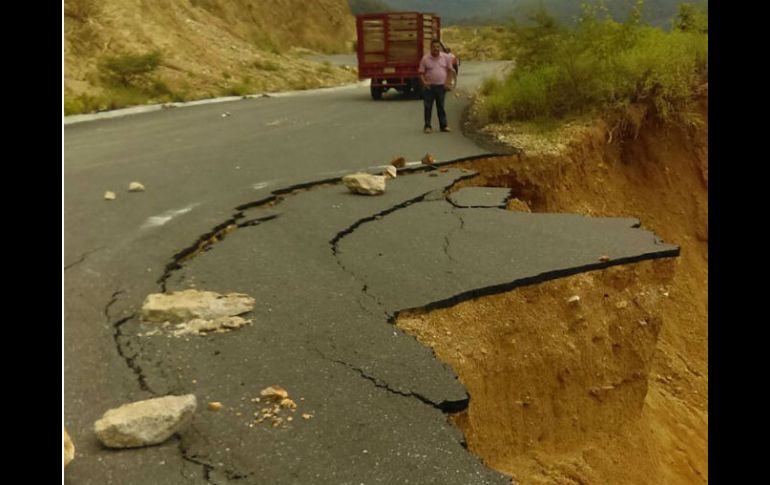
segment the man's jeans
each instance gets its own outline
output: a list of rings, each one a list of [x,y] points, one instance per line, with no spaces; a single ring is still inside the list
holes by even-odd
[[[445,87],[441,84],[437,85],[430,85],[423,90],[424,105],[424,119],[425,121],[424,128],[431,128],[432,108],[435,99],[440,128],[443,129],[447,127],[446,113],[444,108],[445,92]]]

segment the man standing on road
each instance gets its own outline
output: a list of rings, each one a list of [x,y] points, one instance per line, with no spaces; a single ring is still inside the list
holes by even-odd
[[[432,107],[435,99],[440,128],[443,133],[451,131],[448,126],[444,105],[446,88],[451,79],[453,72],[450,58],[440,53],[441,47],[439,40],[434,40],[431,44],[431,52],[423,57],[419,66],[420,77],[423,85],[424,111],[424,133],[431,133]]]

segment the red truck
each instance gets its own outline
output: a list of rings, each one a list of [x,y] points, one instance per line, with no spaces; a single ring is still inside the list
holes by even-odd
[[[360,80],[371,79],[371,97],[376,100],[381,99],[383,93],[392,88],[407,94],[422,92],[418,68],[423,55],[429,53],[432,40],[440,40],[440,18],[433,13],[403,12],[379,13],[356,15],[358,74]]]

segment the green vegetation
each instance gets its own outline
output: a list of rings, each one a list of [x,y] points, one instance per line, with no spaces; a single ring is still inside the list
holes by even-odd
[[[245,77],[239,82],[233,83],[225,87],[220,93],[224,96],[242,96],[252,94],[257,91],[253,84],[253,79],[249,77]]]
[[[681,31],[708,34],[708,5],[685,3],[680,5],[677,17],[674,20],[674,29]]]
[[[160,65],[161,59],[161,55],[158,51],[145,54],[129,54],[118,56],[106,56],[101,61],[99,67],[104,79],[107,83],[126,87],[145,83],[154,70]]]
[[[64,97],[64,111],[65,115],[105,110],[116,109],[153,102],[181,101],[185,99],[185,94],[173,92],[167,84],[154,75],[155,70],[161,65],[162,60],[160,52],[153,52],[145,54],[131,54],[116,56],[106,56],[99,61],[99,80],[103,88],[103,94],[98,96],[84,95],[74,96],[66,91]]]
[[[162,62],[161,52],[156,51],[144,54],[130,54],[115,56],[106,56],[99,62],[99,71],[105,92],[102,109],[116,109],[151,102],[166,102],[179,99],[183,96],[173,92],[162,80],[153,75]]]
[[[707,16],[702,7],[683,5],[673,23],[678,28],[669,32],[642,23],[643,0],[639,0],[624,23],[613,21],[605,8],[595,3],[583,2],[581,16],[575,28],[567,29],[542,8],[531,16],[533,26],[523,27],[513,26],[516,67],[504,81],[486,81],[482,88],[481,116],[483,120],[497,122],[517,120],[558,119],[571,115],[581,115],[595,110],[637,103],[644,104],[650,113],[667,122],[684,119],[690,123],[696,89],[708,79],[708,49]]]
[[[69,93],[65,92],[63,103],[64,114],[68,115],[92,112],[102,109],[105,104],[104,100],[99,97],[90,96],[86,95],[74,96]]]

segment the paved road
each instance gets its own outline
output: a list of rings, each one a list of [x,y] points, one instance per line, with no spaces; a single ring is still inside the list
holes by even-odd
[[[451,98],[447,106],[454,134],[422,134],[422,108],[419,100],[403,100],[396,96],[374,104],[366,87],[359,87],[192,106],[121,117],[67,124],[64,131],[64,339],[65,421],[78,449],[78,458],[68,469],[67,484],[146,483],[146,467],[151,466],[154,483],[178,483],[180,470],[190,475],[191,484],[202,477],[201,467],[180,458],[177,443],[126,453],[109,452],[100,448],[89,428],[105,410],[128,401],[152,396],[140,388],[117,342],[120,329],[113,324],[131,313],[147,294],[158,290],[157,280],[172,256],[230,217],[238,205],[268,196],[271,190],[308,181],[339,176],[343,173],[389,162],[395,155],[418,161],[429,150],[439,161],[481,153],[480,149],[459,134],[459,121],[465,98]],[[144,193],[126,193],[130,181],[139,181],[148,188]],[[478,65],[479,72],[498,72],[500,65]],[[105,190],[115,191],[119,198],[109,202],[102,199]],[[169,466],[153,467],[163,461]]]
[[[330,483],[506,483],[506,478],[489,469],[464,449],[460,433],[446,421],[445,412],[466,406],[468,397],[449,369],[437,362],[428,350],[387,322],[404,308],[444,304],[529,281],[637,259],[671,256],[678,250],[635,227],[637,220],[595,219],[566,215],[515,214],[494,207],[448,201],[443,190],[468,174],[455,170],[401,176],[390,184],[384,197],[353,196],[338,185],[325,185],[287,195],[277,204],[235,208],[270,197],[270,191],[383,164],[398,155],[414,161],[430,151],[439,161],[480,154],[481,150],[459,134],[458,122],[465,98],[450,98],[449,115],[454,134],[422,134],[420,101],[394,97],[373,103],[365,87],[194,106],[69,125],[64,130],[65,422],[78,451],[64,478],[67,484]],[[188,288],[246,292],[257,298],[252,325],[230,333],[185,339],[139,336],[149,328],[134,316],[146,295],[160,291],[162,275],[168,290]],[[192,427],[161,446],[117,452],[103,449],[90,429],[105,410],[139,398],[195,392],[204,408],[207,400],[224,401],[225,413],[198,412]],[[286,427],[248,426],[253,397],[271,383],[285,386],[315,418]],[[241,228],[176,270],[165,272],[175,255],[218,227],[276,215],[269,222]],[[469,85],[485,69],[497,71],[500,65],[467,65]],[[143,182],[147,192],[127,193],[130,181]],[[114,202],[101,199],[105,189],[119,194]],[[613,261],[598,263],[597,254],[608,254]]]

